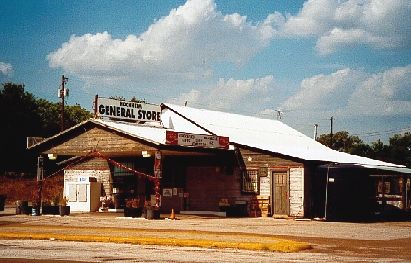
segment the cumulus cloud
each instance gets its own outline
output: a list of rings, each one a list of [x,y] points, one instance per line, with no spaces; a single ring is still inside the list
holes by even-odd
[[[3,62],[0,62],[0,72],[2,75],[9,76],[13,73],[13,68],[11,64]]]
[[[409,114],[411,110],[411,65],[403,67],[395,67],[379,73],[373,74],[369,74],[359,70],[343,69],[328,75],[318,75],[305,79],[301,82],[299,91],[294,95],[286,100],[281,107],[287,110],[298,110],[310,112],[327,111],[342,114],[369,115],[373,116],[401,114]]]
[[[347,108],[351,113],[360,112],[365,115],[409,115],[411,111],[411,65],[404,67],[397,67],[369,76],[366,80],[362,82],[349,99]]]
[[[88,82],[98,82],[115,83],[120,80],[138,79],[142,81],[173,81],[196,80],[199,76],[210,78],[213,74],[214,66],[220,63],[230,63],[238,66],[244,64],[276,39],[283,38],[302,38],[311,37],[317,39],[316,48],[320,54],[326,55],[349,45],[364,44],[377,48],[388,48],[409,47],[411,43],[411,31],[408,27],[411,23],[411,2],[391,0],[307,0],[296,15],[282,14],[274,10],[265,20],[252,22],[239,13],[223,14],[218,10],[214,0],[188,0],[184,5],[171,10],[169,14],[157,20],[142,34],[132,34],[124,38],[113,38],[109,31],[78,36],[74,35],[58,49],[46,56],[50,66],[54,68],[59,68]]]
[[[352,45],[365,44],[375,48],[397,48],[410,47],[411,43],[411,32],[408,27],[411,23],[411,2],[407,1],[387,0],[348,0],[344,1],[330,0],[310,0],[305,2],[302,8],[296,16],[284,15],[283,19],[277,18],[270,23],[277,26],[275,32],[279,35],[289,37],[313,37],[317,38],[316,48],[320,54],[326,55],[336,51],[339,48]]]
[[[272,103],[275,98],[274,98],[269,95],[274,93],[278,87],[272,75],[269,75],[261,78],[244,80],[228,79],[220,79],[214,86],[202,91],[193,89],[190,92],[182,93],[179,98],[172,99],[171,102],[179,104],[185,104],[185,102],[192,106],[197,106],[205,108],[227,111],[233,111],[247,113],[254,113],[259,109]]]
[[[209,76],[213,64],[223,62],[241,65],[269,43],[269,35],[266,31],[266,25],[254,25],[247,21],[246,17],[236,14],[224,15],[217,11],[213,0],[189,0],[183,5],[170,11],[168,15],[154,22],[146,31],[139,35],[130,35],[124,39],[115,39],[107,32],[77,36],[73,36],[57,50],[49,54],[47,58],[51,67],[60,67],[68,72],[79,76],[84,79],[94,78],[94,76],[133,77],[143,78],[194,79],[199,76]]]

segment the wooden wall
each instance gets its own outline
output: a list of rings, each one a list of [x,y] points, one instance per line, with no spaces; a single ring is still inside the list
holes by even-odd
[[[299,167],[303,166],[303,163],[297,160],[290,157],[280,156],[282,155],[277,155],[259,150],[250,148],[240,147],[240,150],[243,161],[247,169],[252,168],[268,167],[273,168],[277,168],[281,169],[282,168],[287,169],[290,167]]]
[[[81,131],[81,133],[77,134],[73,137],[64,139],[55,146],[53,146],[46,150],[45,153],[53,153],[59,155],[71,155],[75,156],[84,155],[93,150],[96,150],[104,154],[112,156],[141,155],[141,151],[153,151],[157,149],[147,143],[135,141],[137,139],[128,138],[124,135],[117,134],[117,132],[109,131],[101,127],[93,127],[86,131]]]
[[[258,216],[259,215],[266,216],[274,211],[273,206],[273,182],[272,173],[275,172],[288,173],[289,181],[289,186],[286,198],[289,197],[288,206],[289,204],[288,214],[291,216],[303,217],[306,210],[305,197],[307,194],[305,187],[305,174],[304,163],[298,159],[247,147],[239,147],[239,150],[243,164],[245,169],[258,169],[259,173],[259,176],[266,176],[270,177],[271,183],[271,197],[257,195],[253,198],[251,198],[251,212]],[[256,209],[258,211],[252,211]]]

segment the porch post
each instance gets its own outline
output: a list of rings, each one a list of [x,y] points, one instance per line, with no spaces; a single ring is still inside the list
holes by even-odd
[[[160,151],[156,151],[154,161],[154,168],[155,184],[154,188],[155,192],[155,197],[156,201],[155,205],[158,209],[160,206],[160,182],[162,174],[162,155]]]

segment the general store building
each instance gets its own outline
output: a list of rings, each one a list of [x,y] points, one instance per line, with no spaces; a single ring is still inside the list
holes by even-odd
[[[132,123],[118,120],[96,118],[88,120],[29,148],[43,154],[74,156],[73,160],[64,168],[65,194],[69,196],[69,202],[74,206],[86,198],[79,190],[87,191],[87,186],[79,186],[81,180],[86,181],[91,177],[101,184],[99,196],[115,196],[117,209],[124,208],[126,200],[137,198],[141,204],[147,200],[153,203],[158,202],[163,213],[169,213],[171,209],[181,213],[222,213],[235,216],[320,217],[340,207],[344,213],[363,211],[380,202],[386,202],[391,200],[378,200],[378,180],[393,177],[402,180],[401,195],[397,195],[398,206],[405,210],[410,207],[409,194],[410,170],[403,166],[352,155],[332,150],[279,121],[162,103],[159,122]],[[352,192],[352,185],[360,187]]]

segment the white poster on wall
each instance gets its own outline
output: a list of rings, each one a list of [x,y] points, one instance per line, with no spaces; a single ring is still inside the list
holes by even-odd
[[[290,180],[289,184],[290,190],[290,215],[292,216],[299,217],[303,217],[304,215],[304,169],[302,168],[290,168]]]
[[[259,184],[260,193],[259,195],[263,197],[269,197],[271,195],[270,186],[270,177],[268,176],[263,176],[265,177],[260,177],[260,186]]]

